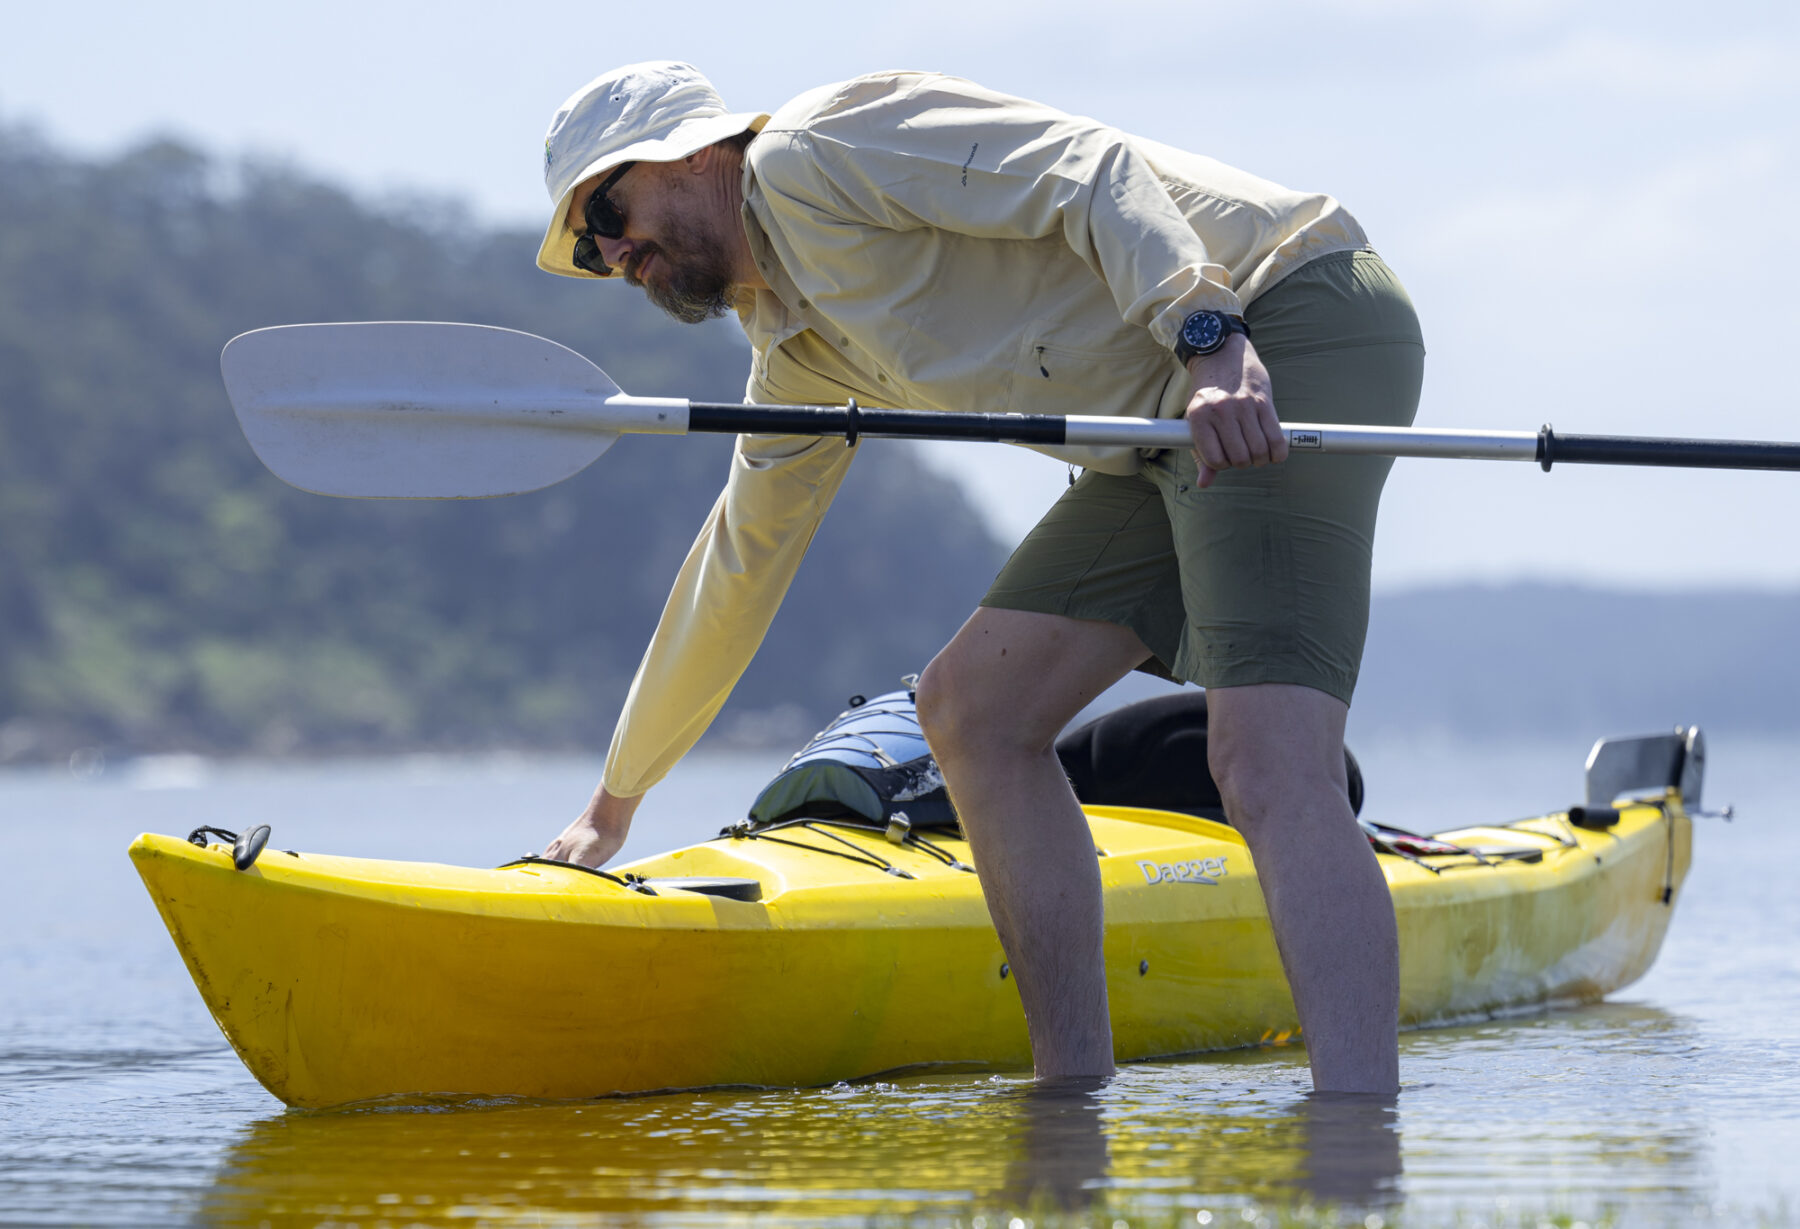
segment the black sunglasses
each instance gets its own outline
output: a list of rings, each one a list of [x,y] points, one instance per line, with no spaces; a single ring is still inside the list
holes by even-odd
[[[608,192],[636,163],[628,161],[619,165],[599,186],[589,198],[584,210],[587,231],[575,240],[571,261],[576,267],[601,276],[609,276],[613,272],[601,255],[598,238],[615,239],[622,237],[625,225],[624,215],[610,200]]]

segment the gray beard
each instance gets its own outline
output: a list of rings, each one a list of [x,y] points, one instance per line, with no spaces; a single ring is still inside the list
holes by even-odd
[[[648,287],[647,292],[651,302],[682,323],[697,324],[726,315],[734,306],[734,297],[728,292],[731,284],[728,278],[691,276],[683,272],[682,276],[672,279],[666,286]]]
[[[682,255],[674,256],[659,243],[645,244],[624,273],[628,283],[642,287],[653,304],[678,321],[694,325],[723,316],[735,309],[729,256],[722,243],[697,231],[684,228],[671,236]],[[654,254],[665,267],[663,280],[654,284],[642,282],[635,277],[643,259]]]

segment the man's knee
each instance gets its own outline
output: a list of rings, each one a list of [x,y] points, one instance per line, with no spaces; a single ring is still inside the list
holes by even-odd
[[[1331,758],[1321,755],[1293,758],[1264,755],[1240,745],[1234,750],[1209,741],[1209,765],[1229,820],[1239,827],[1251,826],[1286,815],[1312,811],[1312,804],[1329,795],[1341,799],[1348,809],[1348,791],[1341,747]]]
[[[1064,724],[1148,652],[1131,629],[1111,624],[1032,612],[981,608],[924,670],[916,694],[920,722],[938,757],[966,758],[968,754],[1046,755]]]
[[[960,714],[957,707],[956,668],[946,660],[947,650],[938,654],[921,673],[915,689],[915,706],[921,728],[933,748],[952,745]]]
[[[1221,696],[1214,697],[1208,740],[1208,764],[1229,817],[1237,824],[1252,824],[1287,813],[1312,810],[1308,804],[1333,793],[1348,805],[1348,781],[1344,758],[1341,715],[1312,701],[1318,693],[1307,693],[1294,706],[1234,705]]]
[[[921,674],[915,693],[917,715],[927,740],[939,760],[977,753],[988,755],[1047,749],[1062,725],[1059,720],[1040,721],[1027,704],[1010,702],[1004,680],[974,667],[960,656],[954,643],[938,654]]]

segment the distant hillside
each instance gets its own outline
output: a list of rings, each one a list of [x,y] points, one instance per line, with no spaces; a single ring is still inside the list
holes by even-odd
[[[1354,720],[1363,730],[1438,730],[1476,736],[1576,733],[1593,736],[1659,729],[1681,723],[1721,730],[1800,731],[1800,653],[1794,644],[1800,628],[1800,593],[1716,591],[1685,594],[1635,594],[1550,585],[1432,589],[1376,596]]]
[[[499,324],[547,335],[597,358],[632,392],[728,399],[741,395],[748,355],[734,323],[688,328],[665,320],[632,291],[551,277],[533,267],[537,235],[482,231],[441,201],[374,206],[285,166],[220,164],[175,143],[155,143],[103,164],[67,158],[23,132],[0,129],[0,762],[61,757],[78,748],[276,752],[479,746],[601,748],[676,568],[725,477],[728,440],[627,439],[590,472],[545,493],[502,501],[409,504],[328,500],[285,488],[254,460],[235,425],[218,378],[218,349],[236,332],[276,323],[336,319],[452,319]],[[768,731],[767,712],[790,706],[787,738],[855,692],[918,668],[970,610],[998,565],[1001,550],[954,486],[878,443],[867,445],[726,725]]]

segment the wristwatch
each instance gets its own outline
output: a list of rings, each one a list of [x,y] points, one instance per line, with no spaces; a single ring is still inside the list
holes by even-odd
[[[1243,317],[1206,310],[1191,313],[1183,323],[1174,348],[1177,359],[1184,367],[1193,356],[1210,354],[1221,348],[1232,332],[1241,332],[1248,338],[1251,332]]]

